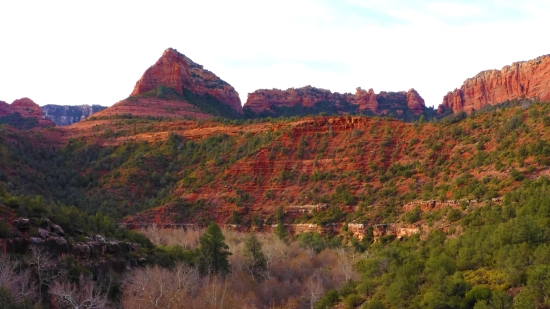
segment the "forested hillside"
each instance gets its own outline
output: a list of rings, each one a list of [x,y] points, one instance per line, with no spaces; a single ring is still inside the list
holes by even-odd
[[[183,248],[172,242],[155,241],[155,245],[123,227],[142,227],[145,233],[162,226],[186,226],[199,231],[211,222],[238,231],[274,232],[295,257],[305,254],[316,262],[308,266],[316,280],[301,274],[289,265],[300,262],[279,255],[278,269],[287,269],[287,276],[269,277],[269,266],[261,267],[261,274],[247,271],[237,251],[245,240],[238,240],[229,247],[237,257],[229,259],[229,272],[237,278],[262,282],[254,293],[244,297],[246,288],[227,288],[228,308],[245,299],[254,307],[328,307],[333,306],[379,308],[545,308],[550,271],[547,266],[550,253],[548,248],[550,208],[548,168],[550,153],[550,104],[512,101],[467,115],[461,112],[438,121],[406,123],[390,118],[355,116],[230,120],[221,118],[198,120],[139,118],[128,115],[93,117],[70,127],[22,131],[5,125],[0,127],[0,183],[3,189],[0,202],[4,210],[2,237],[7,241],[25,233],[10,222],[18,216],[50,220],[66,231],[68,242],[86,241],[78,231],[90,236],[96,234],[142,244],[138,253],[148,260],[146,271],[175,271],[177,262],[200,271],[200,245],[196,243]],[[354,267],[344,279],[332,280],[325,272],[338,266],[338,247],[352,258]],[[286,280],[296,280],[297,287],[310,281],[310,289],[297,289],[275,296],[272,304],[266,296],[267,286],[285,285]],[[122,291],[109,296],[111,302],[125,304],[130,287],[120,280]],[[185,292],[190,298],[207,293],[208,281],[197,281],[196,289]],[[223,290],[223,275],[213,288]],[[77,283],[80,270],[67,279]],[[88,264],[73,261],[74,268]],[[265,240],[261,252],[267,252]]]

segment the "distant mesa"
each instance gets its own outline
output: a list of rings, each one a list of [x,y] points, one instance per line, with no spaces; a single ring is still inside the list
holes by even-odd
[[[342,94],[335,92],[310,86],[300,88],[290,88],[286,90],[272,89],[273,90],[261,89],[249,94],[243,110],[248,114],[280,116],[279,113],[291,113],[300,109],[314,112],[318,111],[322,112],[324,111],[340,113],[359,112],[363,112],[378,115],[386,115],[392,113],[397,116],[408,112],[418,116],[426,110],[425,102],[415,89],[411,89],[407,92],[403,91],[399,92],[381,92],[376,95],[373,89],[365,90],[361,88],[357,88],[355,94],[347,93]]]
[[[466,80],[460,88],[448,93],[444,98],[438,109],[439,114],[449,109],[454,113],[462,111],[470,113],[474,110],[478,110],[487,105],[494,105],[502,103],[506,101],[525,98],[546,101],[550,101],[550,55],[545,55],[529,61],[516,62],[509,66],[502,67],[502,70],[489,70],[481,72],[474,77]]]
[[[22,98],[17,100],[16,100],[9,104],[3,101],[0,101],[0,124],[8,124],[20,129],[30,129],[36,127],[44,127],[53,126],[56,124],[49,119],[43,118],[40,106],[28,98]]]
[[[43,118],[52,120],[58,126],[67,126],[76,123],[85,119],[98,112],[103,110],[107,108],[107,107],[99,105],[87,105],[69,106],[48,104],[41,107],[41,111]]]

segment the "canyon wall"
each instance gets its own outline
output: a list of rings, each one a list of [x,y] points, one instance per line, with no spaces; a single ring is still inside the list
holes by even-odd
[[[87,118],[93,114],[103,110],[108,107],[97,105],[92,105],[66,106],[49,104],[41,107],[41,111],[43,118],[49,119],[53,121],[58,126],[67,126],[72,124],[83,120]]]
[[[441,113],[449,109],[455,113],[462,111],[470,113],[474,110],[478,110],[487,105],[495,105],[509,100],[526,98],[546,101],[550,101],[550,55],[545,55],[529,61],[516,62],[509,66],[502,67],[502,70],[489,70],[481,72],[474,77],[466,80],[460,88],[448,93],[444,98],[438,110]]]
[[[361,88],[356,88],[355,94],[347,93],[341,94],[333,91],[307,86],[300,88],[290,88],[286,90],[272,89],[261,89],[249,94],[246,102],[243,108],[255,114],[265,113],[277,116],[277,110],[283,107],[292,107],[301,106],[307,108],[318,107],[319,103],[323,102],[329,104],[324,108],[329,108],[333,111],[342,112],[349,112],[350,108],[360,111],[367,111],[377,114],[388,114],[394,111],[399,114],[409,110],[416,115],[422,114],[425,108],[424,101],[415,89],[411,89],[407,92],[382,92],[375,94],[373,89],[365,90]]]

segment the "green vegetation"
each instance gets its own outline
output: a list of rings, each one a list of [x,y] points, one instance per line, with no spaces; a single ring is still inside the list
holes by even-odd
[[[200,246],[198,250],[199,257],[199,261],[198,263],[200,272],[204,274],[227,274],[230,270],[230,266],[228,260],[228,256],[231,255],[229,248],[225,242],[225,238],[219,226],[215,223],[211,222],[203,235],[199,239]]]
[[[6,116],[4,116],[0,117],[0,125],[8,124],[9,125],[22,130],[27,130],[36,127],[38,124],[38,119],[36,118],[27,118],[21,117],[21,115],[17,112],[14,113]]]
[[[229,271],[228,253],[221,230],[211,226],[201,240],[201,250],[188,250],[178,246],[153,246],[140,235],[115,226],[116,220],[138,213],[151,222],[155,213],[143,211],[164,205],[168,220],[205,225],[213,220],[261,229],[273,225],[278,236],[289,244],[293,240],[287,229],[291,223],[309,223],[324,231],[343,223],[340,236],[325,237],[315,233],[303,233],[295,239],[301,247],[321,256],[325,250],[345,245],[365,253],[354,267],[362,275],[343,289],[334,289],[323,297],[320,307],[341,303],[343,307],[386,308],[523,308],[525,304],[548,307],[550,221],[550,181],[545,176],[550,160],[549,104],[535,103],[523,108],[518,102],[509,102],[500,107],[487,108],[469,115],[460,113],[435,122],[427,117],[413,125],[386,118],[359,118],[358,123],[339,123],[333,118],[317,117],[297,123],[290,119],[235,120],[221,119],[195,122],[197,128],[228,128],[230,133],[212,133],[191,140],[173,132],[149,143],[128,141],[115,146],[100,147],[91,139],[74,139],[58,148],[42,143],[43,133],[0,126],[0,206],[1,213],[13,210],[20,216],[48,218],[62,226],[69,236],[78,239],[77,229],[141,243],[149,262],[171,268],[180,260],[199,267],[202,272],[225,274]],[[179,125],[178,121],[162,119],[137,119],[120,115],[109,129],[93,128],[94,137],[111,142],[114,138],[148,132]],[[374,238],[376,223],[422,226],[421,234],[395,240],[393,234]],[[244,251],[255,281],[263,277],[263,258],[251,238]],[[453,206],[424,210],[418,207],[403,213],[403,205],[417,200],[442,202],[455,199]],[[371,228],[361,242],[353,237],[352,223],[363,224]],[[290,205],[319,205],[286,214],[283,208]],[[0,223],[0,237],[9,237],[13,231],[4,223]],[[76,277],[79,265],[67,262]],[[263,124],[259,130],[248,130],[251,124]],[[171,95],[160,88],[158,96]],[[263,210],[254,209],[256,205],[266,205]],[[274,215],[264,209],[277,209]]]

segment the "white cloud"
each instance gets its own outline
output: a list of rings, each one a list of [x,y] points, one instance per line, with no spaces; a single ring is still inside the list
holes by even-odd
[[[435,3],[430,3],[427,5],[427,9],[438,14],[438,15],[448,17],[465,17],[478,15],[482,13],[482,9],[475,5],[466,4],[449,2],[439,2]]]

